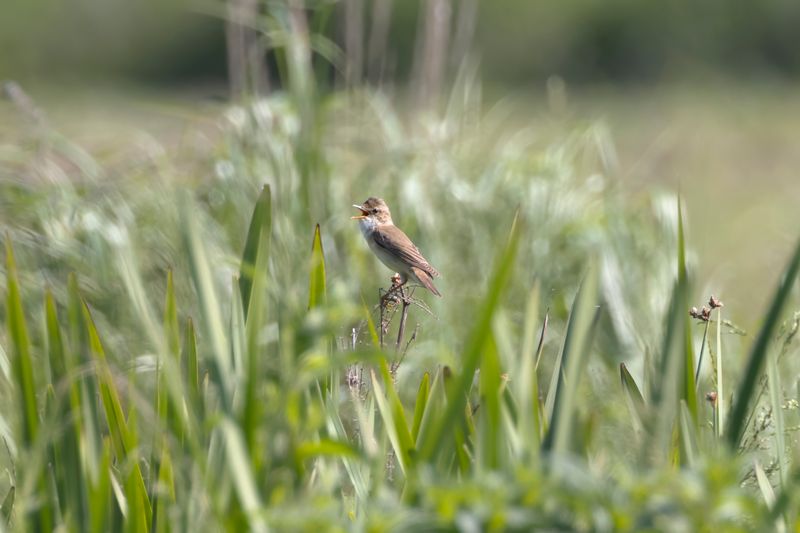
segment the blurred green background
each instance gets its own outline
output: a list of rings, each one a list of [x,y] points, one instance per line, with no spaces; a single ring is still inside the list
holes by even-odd
[[[96,518],[99,529],[142,531],[166,519],[177,530],[254,528],[263,520],[290,530],[313,529],[315,523],[365,530],[393,515],[450,529],[457,509],[478,508],[474,529],[516,517],[514,506],[536,508],[529,523],[572,530],[662,530],[682,519],[688,530],[776,523],[774,486],[789,509],[799,500],[796,463],[800,414],[796,397],[799,314],[763,313],[800,228],[800,152],[798,4],[774,0],[725,2],[399,0],[5,1],[0,11],[0,231],[17,252],[20,293],[9,247],[0,286],[8,304],[0,309],[0,372],[13,387],[0,387],[0,435],[14,451],[1,455],[1,512],[21,527],[58,509],[66,525]],[[50,408],[63,396],[57,334],[42,335],[40,304],[49,290],[56,310],[68,310],[69,351],[91,370],[106,357],[82,344],[94,321],[114,374],[104,372],[105,388],[120,382],[132,436],[103,475],[132,474],[123,490],[139,510],[73,505],[67,495],[110,502],[111,489],[92,489],[97,454],[78,452],[116,427],[112,423],[77,429],[68,470],[57,471],[59,498],[42,497],[49,449],[61,446],[60,430],[34,438],[18,431],[21,416],[35,426],[47,388]],[[395,376],[367,377],[372,367],[367,311],[390,274],[369,252],[351,217],[353,204],[373,195],[386,197],[396,220],[440,271],[443,299],[421,296],[431,313],[414,308],[408,353],[376,354],[382,363],[402,364]],[[713,293],[726,304],[715,312],[748,332],[690,319],[686,308],[703,305]],[[412,412],[440,428],[410,446],[394,438]],[[97,407],[93,385],[87,383],[83,401],[50,410],[41,425]],[[187,370],[180,375],[169,364],[178,344],[178,325],[194,320],[185,335]],[[400,456],[420,490],[411,503],[394,463]],[[438,400],[427,403],[423,374],[437,370]],[[261,284],[251,313],[240,281],[249,278]],[[689,269],[683,266],[680,207],[688,224]],[[798,291],[787,284],[780,295],[795,312]],[[169,439],[160,440],[161,423],[175,414]],[[227,434],[224,465],[215,439]],[[169,512],[147,517],[146,502]],[[260,225],[249,224],[258,195]],[[30,320],[31,342],[22,333],[23,315]],[[722,426],[735,399],[735,423]],[[393,415],[374,403],[390,397]],[[243,408],[232,391],[249,391]],[[782,518],[797,525],[794,509]]]
[[[609,129],[618,159],[612,177],[623,181],[631,193],[661,188],[679,192],[687,201],[691,241],[701,280],[712,291],[724,291],[745,324],[758,313],[800,224],[797,136],[800,131],[800,99],[797,82],[800,65],[800,3],[787,0],[757,0],[646,3],[629,0],[540,2],[459,0],[445,3],[452,40],[443,78],[454,81],[467,65],[478,65],[485,109],[504,113],[510,128],[534,127],[543,145],[576,127],[599,122]],[[0,79],[20,81],[58,129],[97,156],[133,157],[144,134],[167,146],[177,147],[192,129],[202,129],[205,119],[218,113],[230,96],[230,66],[226,58],[226,23],[231,12],[225,2],[180,0],[128,2],[121,0],[10,0],[0,8]],[[328,39],[331,46],[318,45],[313,58],[322,90],[349,85],[352,58],[358,61],[356,77],[385,88],[398,106],[420,107],[419,49],[423,48],[425,3],[349,0],[338,2],[320,0],[305,3],[314,30]],[[280,33],[265,31],[259,38],[270,92],[281,90],[280,64],[269,48],[282,46]],[[13,139],[25,120],[6,101],[0,102],[0,142]],[[383,27],[375,23],[381,5],[389,6]],[[348,41],[349,31],[358,33],[357,48]],[[344,58],[329,50],[339,47]]]

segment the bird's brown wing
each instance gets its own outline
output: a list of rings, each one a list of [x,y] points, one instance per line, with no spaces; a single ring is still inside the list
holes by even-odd
[[[376,244],[390,253],[400,258],[410,266],[419,268],[433,277],[438,277],[439,273],[434,267],[429,264],[406,234],[394,225],[377,226],[372,235]]]

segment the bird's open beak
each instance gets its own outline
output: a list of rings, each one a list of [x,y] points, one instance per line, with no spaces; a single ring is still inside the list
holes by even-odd
[[[361,214],[360,215],[352,216],[351,219],[363,219],[367,217],[368,215],[368,211],[367,211],[360,206],[354,204],[353,207],[360,210]]]

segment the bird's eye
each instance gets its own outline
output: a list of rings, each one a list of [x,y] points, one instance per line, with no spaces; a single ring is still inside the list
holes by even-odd
[[[377,208],[373,208],[372,211],[373,214],[377,214],[378,213],[378,209]]]

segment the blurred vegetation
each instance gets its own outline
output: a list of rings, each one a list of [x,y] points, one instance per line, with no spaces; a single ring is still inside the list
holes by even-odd
[[[602,122],[558,121],[572,107],[564,84],[551,78],[547,108],[534,122],[485,104],[481,77],[466,55],[447,62],[458,38],[442,40],[436,12],[398,10],[393,20],[413,20],[423,38],[408,67],[425,87],[412,87],[420,103],[440,99],[442,105],[406,106],[396,101],[393,84],[357,45],[332,33],[342,4],[287,2],[235,5],[264,10],[258,24],[226,26],[227,52],[269,45],[268,69],[237,52],[227,66],[233,103],[189,112],[162,104],[191,127],[162,141],[149,117],[121,106],[143,130],[133,144],[114,142],[116,130],[103,122],[104,151],[68,134],[23,84],[6,84],[4,109],[15,126],[0,126],[0,222],[5,248],[0,287],[6,304],[0,312],[0,434],[3,438],[0,526],[17,530],[359,530],[782,530],[798,528],[797,397],[798,278],[800,247],[783,250],[787,263],[774,291],[762,288],[768,311],[746,332],[727,319],[738,312],[736,302],[721,306],[697,285],[681,201],[675,193],[629,192],[610,131]],[[442,298],[411,309],[408,347],[400,351],[381,345],[376,303],[389,275],[365,247],[348,206],[376,193],[387,199],[397,220],[441,272]],[[204,10],[222,16],[217,3]]]
[[[740,0],[732,3],[715,1],[695,3],[678,0],[647,4],[630,0],[538,2],[511,0],[502,3],[457,0],[444,2],[456,34],[462,10],[477,9],[472,52],[477,52],[487,79],[497,83],[536,82],[557,74],[572,83],[607,81],[647,82],[704,77],[797,79],[800,69],[800,5],[790,0]],[[130,2],[119,0],[80,0],[66,4],[53,0],[13,0],[4,4],[0,25],[0,42],[6,52],[0,60],[0,76],[26,80],[56,77],[66,79],[117,77],[155,82],[186,82],[224,78],[226,68],[225,3],[217,0],[181,0]],[[377,41],[371,40],[370,25],[381,4],[389,4],[386,27],[391,46],[381,60],[393,79],[401,82],[412,78],[417,43],[425,27],[419,23],[422,3],[375,0],[340,1],[318,0],[305,3],[310,11],[332,10],[317,29],[346,49],[347,17],[358,16],[357,26],[363,30],[364,61]]]

